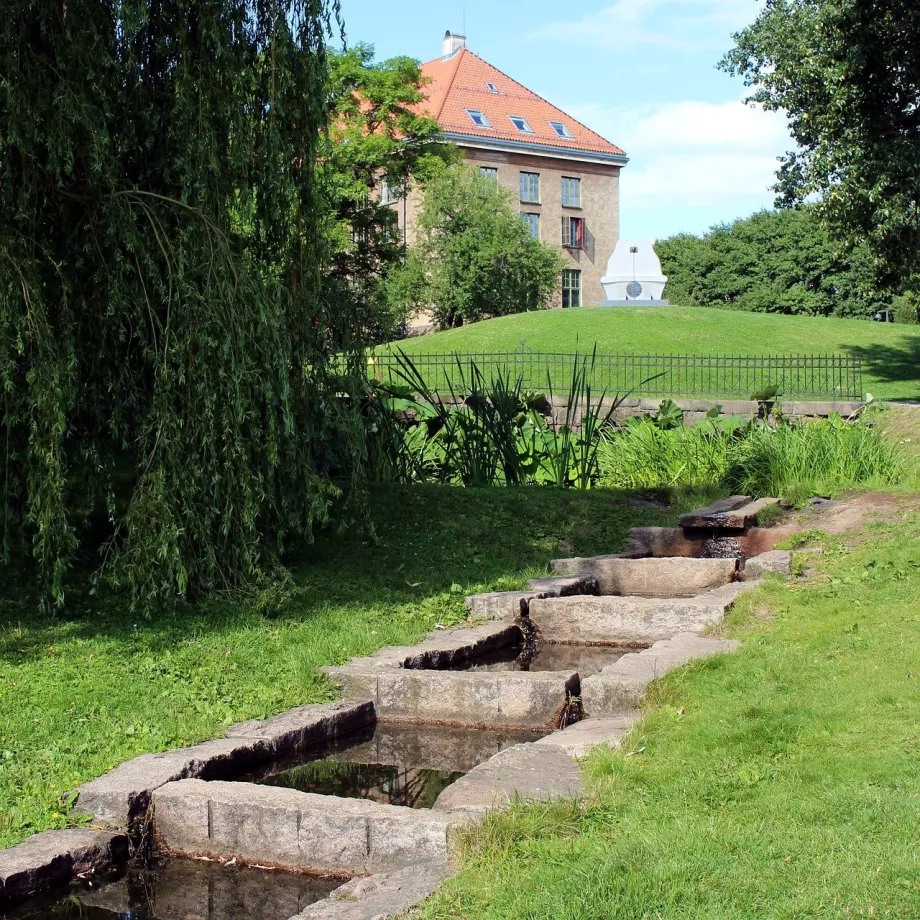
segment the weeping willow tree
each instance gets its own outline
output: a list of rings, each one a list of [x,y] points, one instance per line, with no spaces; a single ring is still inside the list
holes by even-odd
[[[100,575],[148,608],[163,599],[252,580],[290,540],[308,537],[341,493],[351,494],[360,463],[361,432],[351,396],[360,363],[351,318],[326,301],[317,217],[320,188],[315,157],[325,118],[326,40],[339,21],[338,0],[0,0],[0,532],[3,558],[32,554],[49,602],[62,604],[70,566],[98,551]]]

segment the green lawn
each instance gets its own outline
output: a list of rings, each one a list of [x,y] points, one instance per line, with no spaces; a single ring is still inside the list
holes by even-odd
[[[586,763],[592,789],[583,805],[519,806],[471,833],[462,873],[423,909],[425,919],[472,918],[487,920],[825,920],[840,918],[915,918],[920,904],[920,718],[920,517],[916,513],[903,524],[872,527],[860,544],[826,539],[823,557],[807,557],[820,570],[805,583],[771,585],[744,599],[725,632],[744,641],[740,653],[690,666],[653,685],[644,719],[620,752],[598,751]]]
[[[596,344],[599,353],[712,355],[857,354],[864,358],[866,388],[880,399],[920,400],[920,327],[852,320],[761,314],[725,310],[673,308],[551,310],[504,317],[398,343],[408,353],[493,352],[514,351],[523,347],[536,352],[591,352]]]
[[[305,557],[292,561],[295,587],[280,606],[272,594],[214,602],[200,609],[176,608],[150,623],[129,613],[123,598],[96,599],[71,592],[67,614],[53,621],[40,615],[26,575],[0,568],[0,848],[10,846],[33,832],[67,824],[58,800],[68,790],[128,758],[217,736],[231,723],[276,713],[290,707],[332,698],[332,691],[316,670],[385,645],[416,642],[438,622],[449,624],[465,617],[464,593],[521,586],[527,574],[545,573],[548,560],[561,551],[590,555],[620,549],[630,526],[662,522],[662,512],[627,509],[621,492],[563,493],[550,490],[417,488],[381,490],[373,495],[372,512],[377,525],[377,543],[355,535],[322,537]]]

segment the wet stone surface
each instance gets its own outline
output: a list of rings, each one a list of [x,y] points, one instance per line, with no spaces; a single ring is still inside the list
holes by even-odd
[[[266,769],[240,777],[241,781],[294,789],[303,792],[369,800],[377,803],[415,808],[431,808],[442,791],[478,765],[501,751],[523,742],[537,740],[548,732],[487,730],[392,723],[379,723],[363,731],[320,748],[298,758],[276,762]]]
[[[0,920],[63,920],[73,918],[88,920],[113,920],[117,918],[138,920],[286,920],[327,897],[348,879],[263,870],[238,865],[226,866],[216,862],[180,859],[164,859],[146,864],[132,863],[124,875],[95,885],[75,884],[65,891],[30,901],[7,913],[0,910]]]
[[[577,671],[581,678],[590,676],[619,661],[624,655],[647,646],[599,646],[542,642],[534,648],[520,646],[507,648],[493,654],[459,664],[451,669],[475,672],[485,671],[489,672],[516,671],[526,672]]]

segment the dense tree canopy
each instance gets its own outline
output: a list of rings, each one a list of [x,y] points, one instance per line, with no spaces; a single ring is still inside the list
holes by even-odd
[[[351,299],[368,341],[386,340],[401,330],[403,315],[390,312],[382,287],[391,267],[402,262],[405,247],[397,231],[397,212],[380,197],[385,187],[400,195],[409,184],[424,177],[432,165],[449,159],[456,148],[441,142],[438,122],[418,112],[418,105],[424,98],[424,79],[418,62],[404,57],[375,64],[373,48],[364,44],[330,55],[329,89],[330,128],[321,153],[329,205],[329,220],[326,225],[332,248],[332,265],[327,277],[337,289],[335,297]]]
[[[546,308],[558,290],[563,263],[560,254],[530,235],[513,205],[510,194],[492,179],[479,176],[475,168],[465,163],[456,163],[435,171],[425,182],[423,203],[418,218],[418,240],[409,250],[404,268],[392,273],[388,286],[391,303],[408,313],[430,309],[439,328],[451,328],[490,317]]]
[[[30,551],[37,560],[50,596],[62,602],[67,568],[78,554],[103,548],[101,574],[146,605],[190,590],[226,586],[254,576],[287,538],[306,536],[360,469],[361,431],[348,398],[359,368],[357,326],[349,310],[325,300],[315,160],[328,111],[326,41],[339,10],[334,0],[0,0],[0,443],[3,483],[0,513],[3,557]]]
[[[877,310],[891,307],[890,297],[873,289],[874,276],[871,257],[863,246],[847,253],[831,239],[814,206],[806,206],[775,212],[764,211],[746,219],[719,226],[703,236],[679,235],[655,244],[668,280],[667,295],[672,302],[705,306],[721,306],[742,310],[795,314],[871,317]]]
[[[742,75],[754,90],[752,98],[770,110],[785,111],[799,149],[788,154],[779,175],[780,204],[790,204],[818,194],[823,214],[837,236],[853,245],[864,241],[876,260],[881,280],[896,290],[920,270],[920,4],[912,0],[769,0],[756,22],[736,36],[736,47],[722,64],[730,71]]]

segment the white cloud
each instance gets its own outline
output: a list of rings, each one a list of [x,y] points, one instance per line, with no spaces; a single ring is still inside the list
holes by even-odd
[[[729,36],[752,21],[757,12],[753,2],[746,3],[741,0],[617,0],[613,4],[588,14],[580,19],[569,18],[541,26],[530,35],[534,38],[571,41],[623,50],[636,45],[649,45],[688,50],[726,50]]]
[[[632,226],[641,226],[644,235],[665,236],[682,229],[697,232],[716,220],[731,219],[772,205],[777,158],[793,147],[783,116],[735,101],[716,103],[689,100],[636,109],[570,104],[567,111],[626,150],[631,163],[624,169],[621,180],[621,211],[624,234],[635,235]]]

